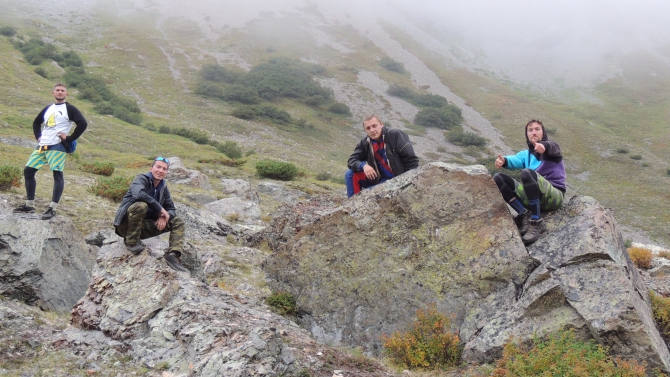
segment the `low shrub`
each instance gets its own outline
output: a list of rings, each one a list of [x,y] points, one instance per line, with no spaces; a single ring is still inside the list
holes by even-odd
[[[11,37],[15,35],[16,35],[17,31],[14,27],[8,26],[5,25],[5,26],[0,27],[0,35]]]
[[[97,179],[95,184],[86,189],[92,194],[109,199],[115,202],[120,202],[127,191],[133,179],[132,177],[126,177],[119,176],[108,178],[102,177]]]
[[[242,106],[238,107],[231,112],[231,115],[240,119],[251,120],[258,118],[266,119],[274,123],[283,124],[290,123],[291,117],[289,113],[269,105],[255,105],[253,106]]]
[[[388,70],[399,73],[405,73],[404,64],[396,61],[388,57],[382,57],[378,62],[379,65]]]
[[[6,191],[12,187],[20,187],[21,177],[22,179],[22,173],[21,169],[15,166],[7,165],[0,165],[0,190]]]
[[[237,159],[232,159],[216,158],[214,159],[199,159],[198,162],[201,163],[213,163],[220,164],[226,166],[233,167],[237,167],[242,166],[245,162],[246,164],[247,160]]]
[[[93,163],[82,163],[82,171],[98,175],[106,176],[110,176],[114,173],[115,167],[114,163],[95,162]]]
[[[339,102],[335,102],[328,107],[328,111],[333,112],[331,113],[346,115],[351,115],[350,108],[346,104]]]
[[[654,292],[650,290],[649,293],[651,301],[652,313],[654,319],[660,331],[662,336],[667,339],[670,338],[670,298],[655,294]]]
[[[43,67],[39,66],[34,69],[34,71],[35,73],[44,78],[48,78],[48,74],[46,70]]]
[[[666,259],[670,259],[670,251],[667,251],[663,250],[665,251],[661,251],[658,253],[658,257],[664,258]]]
[[[332,178],[332,176],[330,172],[321,172],[315,175],[315,179],[319,181],[326,181]]]
[[[158,132],[164,134],[170,134],[172,133],[172,129],[168,126],[164,125],[162,125],[158,128]]]
[[[414,96],[413,103],[416,105],[426,107],[434,107],[438,108],[440,107],[444,107],[448,105],[448,101],[443,97],[438,95],[430,94],[419,94]]]
[[[625,154],[629,153],[629,150],[626,148],[618,148],[617,147],[616,152],[621,154]]]
[[[266,303],[272,308],[280,315],[287,315],[291,316],[296,314],[297,310],[296,301],[295,297],[291,294],[286,292],[275,292],[266,299]]]
[[[397,363],[407,368],[433,368],[458,365],[462,349],[458,335],[449,331],[450,319],[445,315],[437,311],[435,304],[431,304],[424,310],[416,311],[417,319],[407,333],[395,332],[389,337],[382,335],[384,351]]]
[[[651,266],[651,262],[653,258],[653,254],[651,250],[635,247],[631,247],[627,249],[630,258],[637,268],[644,269],[649,269]]]
[[[631,155],[630,158],[634,160],[641,160],[642,158],[642,156],[638,154],[634,155]]]
[[[484,137],[478,135],[471,132],[455,132],[453,131],[448,134],[447,138],[451,143],[463,146],[482,146],[486,145],[487,141]]]
[[[294,179],[298,172],[298,168],[294,164],[290,163],[272,160],[261,160],[256,163],[256,170],[258,174],[262,177],[275,179],[288,181]]]
[[[546,339],[538,338],[534,339],[531,346],[524,346],[508,341],[503,350],[503,357],[497,361],[491,377],[552,376],[570,376],[599,377],[604,376],[641,377],[645,376],[645,367],[636,361],[626,361],[619,359],[613,359],[607,354],[607,349],[591,340],[587,342],[577,340],[573,331],[562,331],[549,335]]]
[[[202,132],[196,131],[182,127],[180,128],[172,129],[172,133],[179,136],[192,140],[198,144],[209,144],[209,139],[208,135]]]
[[[461,110],[452,105],[448,105],[443,108],[425,108],[420,110],[415,116],[414,123],[427,127],[434,127],[444,129],[450,129],[459,126],[462,121]]]
[[[333,175],[329,180],[331,182],[337,184],[345,185],[345,181],[344,174],[340,175],[342,176],[337,175]]]
[[[227,141],[218,145],[217,148],[220,152],[225,154],[228,157],[232,159],[240,159],[243,155],[243,149],[239,146],[237,142],[233,141]]]
[[[387,89],[387,94],[405,99],[411,102],[414,98],[415,94],[413,90],[411,88],[396,84],[390,84],[388,91]]]

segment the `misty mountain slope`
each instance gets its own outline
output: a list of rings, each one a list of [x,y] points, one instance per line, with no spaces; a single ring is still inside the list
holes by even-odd
[[[667,123],[670,87],[669,48],[631,50],[607,57],[611,71],[582,87],[573,87],[568,77],[551,78],[550,91],[545,82],[530,83],[500,69],[504,62],[493,60],[485,48],[478,49],[457,34],[447,35],[444,29],[404,9],[399,2],[389,7],[373,2],[363,4],[344,2],[336,4],[258,1],[235,5],[212,1],[197,2],[184,7],[175,1],[76,1],[67,5],[73,10],[50,12],[45,5],[32,0],[8,3],[8,10],[0,16],[0,22],[16,26],[19,31],[73,48],[85,57],[89,72],[100,74],[115,91],[136,99],[144,112],[146,122],[156,126],[182,127],[203,131],[216,141],[235,140],[247,151],[257,152],[238,173],[233,168],[229,174],[253,174],[253,162],[266,156],[295,162],[310,175],[326,170],[337,176],[344,172],[347,157],[362,134],[360,116],[374,110],[393,126],[408,130],[423,162],[437,160],[463,162],[525,148],[522,127],[531,118],[543,119],[551,136],[561,143],[567,161],[569,193],[589,194],[613,209],[619,222],[643,229],[661,241],[668,242],[670,214],[667,192],[670,131]],[[289,57],[322,65],[327,69],[318,82],[333,89],[337,100],[350,106],[352,117],[332,115],[283,98],[271,103],[313,126],[307,129],[238,119],[230,115],[236,104],[193,94],[199,69],[207,63],[247,69],[276,57]],[[464,110],[465,127],[490,139],[487,148],[466,149],[446,143],[442,129],[412,129],[413,105],[384,93],[389,84],[401,85],[444,96]],[[79,99],[74,89],[71,101],[85,108],[96,125],[84,136],[98,147],[97,156],[103,157],[107,148],[115,159],[129,160],[120,153],[129,150],[134,156],[172,149],[174,136],[160,135],[97,114]],[[17,77],[3,77],[15,90],[7,104],[0,105],[4,125],[27,124],[49,98],[45,90],[53,82],[37,76],[11,45],[3,45],[10,59],[2,64]],[[196,161],[200,155],[217,155],[215,149],[177,142],[177,148],[186,160]],[[387,71],[376,63],[385,55],[405,64],[406,74]],[[31,136],[26,128],[3,128],[2,133]],[[146,139],[155,139],[164,144],[146,148]],[[416,4],[416,9],[426,8],[426,4]]]

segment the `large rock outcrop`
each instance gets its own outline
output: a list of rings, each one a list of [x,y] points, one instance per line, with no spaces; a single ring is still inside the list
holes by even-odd
[[[48,221],[43,221],[40,214],[14,214],[7,205],[0,205],[0,295],[17,298],[29,304],[36,305],[48,310],[69,311],[86,291],[95,259],[95,247],[85,244],[84,238],[67,217],[59,215]]]
[[[535,334],[544,334],[564,328],[576,328],[584,338],[591,338],[607,346],[614,355],[646,361],[650,368],[670,369],[670,357],[667,346],[660,336],[651,315],[648,291],[638,271],[631,262],[616,222],[612,215],[592,198],[575,196],[557,212],[547,215],[548,231],[542,238],[528,248],[529,253],[539,264],[526,281],[522,290],[510,291],[507,295],[491,296],[479,302],[469,314],[461,328],[463,337],[467,340],[463,358],[470,362],[487,361],[499,356],[504,344],[512,335],[519,340],[527,341]]]
[[[320,198],[278,210],[266,237],[274,252],[264,265],[274,290],[286,290],[296,295],[303,315],[302,323],[318,339],[327,343],[363,346],[368,352],[377,353],[380,349],[380,336],[410,325],[416,310],[434,302],[442,312],[455,315],[455,325],[465,346],[463,357],[468,362],[490,362],[500,356],[504,344],[512,335],[520,341],[565,328],[577,328],[579,334],[609,346],[615,355],[645,361],[649,366],[668,370],[670,365],[667,347],[660,337],[651,316],[648,295],[639,274],[631,263],[614,218],[591,197],[575,197],[560,210],[547,216],[548,230],[538,242],[526,249],[492,179],[483,167],[433,163],[407,173],[343,202]]]
[[[361,345],[374,354],[381,350],[381,334],[388,334],[412,321],[415,311],[434,301],[441,311],[455,314],[461,321],[477,301],[509,291],[510,287],[522,287],[526,278],[536,263],[529,255],[522,243],[507,208],[485,167],[434,163],[402,175],[386,183],[367,190],[339,206],[322,207],[306,201],[292,208],[285,208],[273,215],[273,226],[267,237],[275,252],[265,263],[264,268],[270,278],[273,289],[289,291],[296,295],[300,309],[304,312],[303,323],[319,341],[334,344]]]
[[[113,348],[129,355],[147,367],[165,369],[175,376],[247,377],[252,376],[297,376],[307,370],[314,376],[332,376],[332,370],[321,360],[321,355],[333,353],[316,344],[305,331],[289,320],[277,315],[253,298],[231,293],[217,287],[209,287],[188,273],[177,272],[169,268],[161,257],[162,253],[149,249],[136,256],[128,253],[120,242],[102,245],[86,295],[72,309],[72,322],[75,326],[64,331],[55,343],[60,347],[78,347],[82,344],[96,345],[96,353]],[[370,371],[357,375],[384,376],[380,366],[374,365]]]

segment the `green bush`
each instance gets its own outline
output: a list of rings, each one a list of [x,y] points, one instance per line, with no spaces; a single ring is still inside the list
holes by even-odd
[[[91,194],[109,199],[115,202],[120,202],[127,191],[133,179],[132,177],[126,177],[118,176],[109,178],[102,177],[97,179],[95,184],[89,187],[88,190]]]
[[[378,62],[378,64],[388,70],[399,73],[405,73],[404,64],[403,64],[392,59],[388,57],[382,57]]]
[[[335,102],[328,107],[328,111],[332,112],[333,113],[345,115],[351,115],[350,108],[346,104],[339,102]]]
[[[251,106],[242,106],[238,107],[231,112],[231,115],[241,119],[250,120],[260,118],[265,119],[278,124],[288,124],[291,120],[290,114],[285,111],[281,110],[269,105],[255,105]]]
[[[258,96],[257,92],[250,88],[240,85],[230,85],[225,91],[222,98],[227,101],[231,101],[238,102],[246,104],[258,104],[262,102],[262,99]]]
[[[221,99],[225,99],[225,87],[218,83],[202,81],[197,84],[195,89],[195,93],[208,97],[212,97]]]
[[[418,106],[429,107],[445,107],[448,105],[448,101],[443,97],[438,95],[430,94],[418,94],[413,97],[413,104]]]
[[[641,160],[642,158],[642,156],[638,154],[636,155],[631,155],[630,158],[634,160]]]
[[[158,132],[164,134],[170,134],[172,133],[172,129],[168,126],[164,125],[162,125],[158,128]]]
[[[256,170],[258,174],[262,177],[275,179],[288,181],[294,179],[298,172],[297,168],[294,164],[290,163],[272,160],[261,160],[256,163]]]
[[[551,376],[574,376],[595,377],[608,376],[631,377],[645,377],[645,367],[634,361],[626,361],[609,357],[607,353],[607,349],[593,341],[583,342],[576,339],[573,331],[562,331],[550,335],[545,339],[536,338],[531,346],[526,347],[509,342],[505,345],[502,358],[498,360],[492,377]]]
[[[227,141],[222,144],[219,144],[217,147],[218,150],[223,153],[228,157],[232,159],[240,159],[243,155],[243,151],[236,141]]]
[[[462,349],[458,335],[449,331],[450,319],[445,315],[438,312],[434,303],[425,309],[416,311],[417,319],[409,330],[401,333],[397,331],[389,337],[382,335],[384,352],[392,358],[395,363],[408,368],[434,368],[446,366],[455,366],[459,364]]]
[[[70,67],[81,67],[83,66],[83,62],[79,55],[76,52],[72,51],[67,51],[62,54],[63,58],[63,66]]]
[[[649,293],[651,301],[652,313],[654,319],[657,325],[662,336],[666,339],[670,339],[670,298],[655,294],[654,292],[650,290]]]
[[[317,95],[321,96],[326,100],[330,100],[333,95],[331,90],[322,87],[312,79],[313,75],[323,73],[326,69],[315,64],[305,63],[298,60],[285,58],[276,58],[264,63],[257,65],[239,79],[238,83],[255,91],[261,97],[267,100],[272,100],[276,98],[290,98],[307,99]]]
[[[625,154],[629,153],[629,150],[626,148],[618,148],[617,147],[616,152],[621,154]]]
[[[386,92],[390,95],[398,97],[403,98],[411,102],[414,98],[415,94],[413,90],[410,88],[400,85],[395,84],[391,84]]]
[[[331,173],[329,172],[321,172],[315,175],[315,179],[319,181],[326,181],[331,179],[332,177]]]
[[[173,134],[186,138],[190,139],[199,144],[208,144],[210,140],[208,135],[203,132],[200,132],[182,127],[180,128],[176,128],[171,130]]]
[[[227,83],[235,83],[239,78],[242,74],[240,72],[226,68],[217,64],[209,64],[202,67],[198,73],[198,77],[203,80],[207,81]]]
[[[289,316],[295,315],[297,310],[295,297],[291,294],[286,292],[277,292],[272,294],[266,299],[266,303],[272,308],[280,315]]]
[[[44,68],[40,66],[39,66],[34,69],[34,72],[44,78],[48,78],[48,74]]]
[[[485,138],[470,132],[450,131],[447,138],[451,143],[463,146],[484,146],[487,142]]]
[[[0,165],[0,190],[7,190],[12,187],[20,187],[20,184],[22,176],[22,172],[20,168],[14,166],[8,165]]]
[[[420,110],[415,117],[414,123],[427,127],[434,127],[444,129],[448,129],[459,126],[462,121],[461,110],[451,104],[443,108],[425,108]]]
[[[114,172],[116,166],[112,163],[95,162],[93,163],[82,163],[82,171],[98,175],[107,176],[111,176]]]
[[[16,35],[17,31],[14,27],[8,26],[3,26],[1,27],[0,28],[0,35],[11,37],[15,35]]]

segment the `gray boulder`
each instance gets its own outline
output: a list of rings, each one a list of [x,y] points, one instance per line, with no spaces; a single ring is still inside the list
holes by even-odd
[[[491,362],[500,357],[503,346],[512,335],[521,342],[565,328],[575,328],[581,337],[595,340],[609,347],[616,356],[644,361],[652,368],[668,370],[670,357],[652,319],[648,294],[640,275],[630,261],[616,222],[610,213],[590,197],[575,197],[561,209],[546,216],[548,229],[541,239],[526,249],[493,180],[483,167],[433,163],[411,171],[344,201],[339,206],[337,198],[315,199],[279,209],[265,235],[274,252],[263,265],[274,291],[284,290],[295,294],[302,316],[301,322],[319,341],[363,347],[370,353],[379,354],[381,336],[406,327],[412,322],[415,311],[433,302],[441,312],[455,315],[454,325],[464,345],[463,360],[473,363]]]
[[[227,218],[231,218],[235,217],[239,221],[254,223],[260,219],[261,213],[258,203],[253,201],[245,200],[239,197],[232,197],[218,200],[214,202],[205,205],[205,209],[221,217]]]
[[[185,185],[200,188],[204,190],[211,190],[211,186],[208,177],[200,171],[186,168],[180,158],[176,157],[169,157],[170,163],[169,172],[167,177],[171,183]]]
[[[246,304],[247,300],[217,288],[212,288],[193,278],[187,273],[179,273],[169,268],[159,254],[146,252],[137,256],[129,254],[121,244],[109,244],[101,248],[89,287],[85,295],[72,309],[72,323],[80,329],[100,331],[108,337],[122,343],[121,348],[131,349],[134,358],[153,369],[159,364],[168,365],[171,373],[186,373],[193,376],[297,375],[302,368],[294,355],[294,350],[281,338],[279,326],[297,331],[288,320]],[[64,333],[64,341],[78,337],[77,329]]]
[[[86,244],[82,236],[67,217],[59,215],[48,221],[43,221],[40,214],[14,214],[5,204],[0,209],[0,295],[17,298],[25,302],[48,310],[67,311],[79,300],[86,290],[96,258],[96,248]]]
[[[260,199],[257,191],[253,190],[249,182],[245,180],[241,179],[227,179],[222,179],[223,189],[223,193],[229,195],[237,196],[247,200],[259,203]]]
[[[507,294],[489,297],[474,304],[461,327],[461,336],[467,340],[463,356],[464,360],[471,362],[490,361],[500,356],[504,343],[513,335],[518,341],[529,341],[532,337],[565,328],[575,328],[585,338],[593,339],[607,346],[614,355],[645,361],[650,368],[659,368],[667,371],[670,366],[670,355],[667,347],[659,335],[652,317],[647,289],[639,273],[630,260],[618,227],[611,213],[590,197],[573,197],[567,204],[544,219],[549,223],[547,233],[527,250],[539,266],[533,270],[522,287],[510,287]]]
[[[310,195],[302,191],[293,189],[288,189],[280,184],[273,182],[262,182],[258,184],[257,189],[259,193],[270,195],[273,199],[283,203],[292,205],[297,204],[301,200],[310,198]]]
[[[336,207],[337,199],[327,199],[333,206],[318,206],[321,199],[307,200],[292,208],[285,207],[275,214],[266,238],[275,251],[263,264],[273,290],[293,292],[303,313],[302,324],[321,342],[363,347],[369,352],[377,354],[381,351],[381,334],[388,334],[412,322],[415,311],[433,302],[439,310],[456,315],[460,324],[472,305],[486,297],[506,293],[510,287],[522,286],[534,263],[521,242],[514,224],[493,180],[482,165],[465,167],[452,164],[434,163],[401,175],[386,183],[367,190]]]

